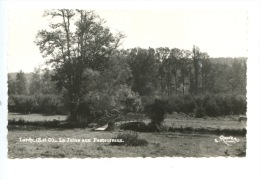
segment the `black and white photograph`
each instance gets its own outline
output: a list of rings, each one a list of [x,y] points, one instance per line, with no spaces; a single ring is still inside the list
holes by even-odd
[[[61,161],[63,165],[78,159],[74,168],[104,177],[112,171],[115,175],[121,172],[122,179],[133,179],[135,172],[144,171],[144,176],[163,178],[163,172],[169,176],[178,169],[182,170],[178,173],[191,177],[194,173],[194,179],[207,179],[203,172],[210,173],[214,180],[227,174],[228,179],[235,177],[242,179],[248,170],[249,159],[254,159],[253,151],[259,149],[255,121],[259,120],[256,112],[259,95],[253,94],[259,89],[258,76],[254,68],[259,69],[259,64],[252,54],[255,50],[252,44],[252,19],[254,10],[247,6],[219,3],[219,7],[202,2],[188,6],[184,3],[174,3],[144,2],[123,4],[114,2],[101,4],[81,3],[61,6],[56,4],[31,7],[27,3],[9,4],[6,10],[7,29],[6,40],[5,48],[7,52],[5,57],[6,101],[1,95],[0,108],[6,106],[6,116],[1,112],[1,116],[6,122],[6,135],[2,145],[6,143],[5,160],[11,164],[6,167],[9,180],[19,176],[23,170],[18,167],[32,167],[22,163],[38,161],[39,169],[50,166],[54,168],[39,178],[43,178],[49,174],[57,173],[57,177],[50,175],[54,179],[79,179],[74,171],[54,163]],[[54,170],[58,165],[62,172],[62,176]],[[152,176],[156,172],[161,172],[160,176]],[[29,179],[34,176],[26,171]],[[188,179],[179,175],[177,179]],[[17,173],[12,174],[12,166]],[[120,165],[111,165],[121,161]]]
[[[8,158],[68,158],[139,157],[242,157],[246,157],[247,90],[247,10],[215,10],[211,11],[185,10],[130,10],[126,11],[114,10],[62,9],[28,10],[11,10],[9,12],[9,29],[8,90]]]

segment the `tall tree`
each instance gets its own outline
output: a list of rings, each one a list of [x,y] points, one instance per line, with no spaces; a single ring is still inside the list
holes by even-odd
[[[193,89],[194,88],[192,92],[195,94],[198,94],[199,86],[199,77],[200,63],[199,65],[200,57],[200,50],[197,46],[193,46],[192,53],[193,64],[194,72],[194,85]]]
[[[153,95],[156,91],[158,84],[158,73],[159,63],[157,59],[155,57],[155,50],[151,48],[147,49],[137,48],[133,48],[135,49],[132,49],[128,56],[127,61],[131,68],[133,77],[133,85],[132,87],[133,91],[137,92],[141,95]]]
[[[45,11],[44,16],[51,17],[49,30],[42,30],[38,32],[36,39],[36,43],[39,47],[42,54],[49,59],[48,62],[52,64],[55,70],[54,79],[57,83],[58,87],[62,89],[67,100],[70,112],[69,120],[74,121],[79,121],[79,106],[83,99],[83,97],[86,92],[83,87],[84,75],[90,75],[84,72],[91,70],[96,71],[103,71],[108,63],[110,57],[115,49],[120,45],[120,41],[124,36],[120,33],[114,36],[107,27],[104,26],[105,21],[92,11],[61,9],[55,10]]]
[[[185,91],[186,83],[185,79],[189,77],[190,70],[189,72],[189,65],[191,64],[190,57],[191,56],[191,52],[187,50],[182,50],[182,57],[181,57],[179,62],[180,66],[180,80],[182,84],[181,85],[182,94],[184,95]]]
[[[201,53],[201,81],[202,93],[211,92],[215,80],[214,76],[212,76],[214,72],[212,70],[212,64],[209,60],[209,55],[206,53]]]
[[[16,74],[16,90],[17,94],[22,95],[28,94],[27,93],[27,81],[25,75],[25,74],[22,70],[20,71]]]
[[[243,94],[246,92],[246,65],[245,61],[239,61],[239,59],[234,59],[232,66],[232,69],[230,73],[230,82],[233,93],[234,92],[244,93]]]
[[[174,77],[174,90],[177,95],[178,91],[177,93],[179,85],[178,79],[178,75],[179,65],[181,59],[183,55],[181,50],[177,48],[173,48],[171,51],[169,58],[172,62],[171,65],[172,63],[172,73]]]
[[[43,73],[41,79],[41,85],[42,83],[41,92],[43,94],[55,94],[59,93],[59,92],[55,86],[55,84],[52,80],[52,71],[47,68],[45,68],[44,70],[43,68]]]
[[[33,73],[31,79],[29,87],[29,94],[37,94],[41,93],[41,81],[40,72],[40,68],[35,68]]]
[[[170,49],[169,48],[165,48],[161,47],[156,49],[156,58],[159,59],[160,64],[159,65],[159,71],[158,71],[160,79],[160,83],[162,94],[166,93],[168,96],[171,92],[172,80],[172,62],[169,58],[170,53]]]
[[[10,74],[8,74],[8,95],[13,95],[17,93],[16,86],[16,84],[15,79],[12,79]]]

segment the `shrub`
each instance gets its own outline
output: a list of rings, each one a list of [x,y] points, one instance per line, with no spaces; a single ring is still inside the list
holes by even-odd
[[[30,96],[22,95],[14,95],[9,97],[8,103],[11,103],[7,106],[9,106],[9,111],[13,112],[24,113],[26,113],[25,114],[34,112],[34,110],[37,105],[37,103],[34,97]]]
[[[230,99],[231,98],[227,95],[223,94],[217,94],[219,95],[215,95],[215,99],[218,107],[219,107],[219,115],[227,115],[232,114],[232,105]]]
[[[205,116],[205,103],[206,99],[205,96],[198,96],[196,97],[195,98],[195,111],[194,109],[195,116],[196,118],[200,118]]]
[[[208,116],[216,116],[220,115],[219,109],[220,110],[218,105],[216,101],[216,99],[213,95],[212,97],[210,97],[207,101],[205,105],[205,114]]]
[[[116,88],[101,92],[97,91],[91,91],[84,96],[83,100],[79,106],[79,110],[78,113],[86,119],[83,121],[90,122],[88,123],[94,122],[98,119],[109,116],[114,115],[118,115],[130,112],[139,112],[141,108],[141,100],[138,94],[133,92],[129,87],[122,85]]]
[[[65,114],[66,112],[65,108],[62,102],[62,98],[58,96],[54,95],[44,95],[40,94],[42,95],[36,95],[35,97],[38,104],[37,110],[39,113],[48,114]]]
[[[27,114],[30,113],[52,114],[66,114],[66,109],[63,103],[62,102],[62,98],[61,96],[53,95],[45,95],[41,94],[39,95],[31,96],[21,95],[17,95],[9,96],[8,103],[9,112],[15,112]]]
[[[231,100],[232,106],[232,110],[233,114],[245,114],[247,109],[246,97],[242,95],[236,95],[238,96],[232,95]]]
[[[192,113],[198,118],[204,117],[205,115],[210,116],[230,115],[233,114],[245,114],[247,110],[247,104],[245,95],[239,95],[235,93],[230,93],[228,94],[205,94],[201,95],[193,96],[189,94],[183,96],[181,95],[166,96],[159,99],[162,103],[167,113],[172,114],[173,112],[189,114]],[[149,99],[146,95],[146,97],[142,97],[142,103],[144,103],[145,111],[147,115],[147,110],[149,111],[153,105],[155,101],[153,97]],[[148,117],[153,115],[148,113]]]
[[[141,96],[141,103],[143,107],[142,110],[145,111],[145,106],[149,105],[147,104],[152,104],[154,102],[155,98],[154,96]]]
[[[178,113],[183,111],[184,103],[183,99],[181,98],[183,97],[177,96],[173,96],[166,98],[164,97],[165,102],[167,99],[168,101],[167,111],[171,114],[173,112],[178,112]]]
[[[247,110],[247,103],[245,95],[238,95],[234,93],[229,93],[231,94],[219,94],[214,96],[215,99],[218,107],[219,109],[219,115],[239,114],[245,114]]]
[[[147,140],[138,138],[138,134],[135,132],[123,132],[125,133],[120,133],[114,138],[117,139],[121,139],[124,141],[122,142],[111,142],[110,145],[118,145],[135,146],[147,146],[148,144]]]
[[[15,110],[15,102],[13,96],[9,96],[8,101],[8,111],[10,112],[14,112]]]
[[[169,127],[165,124],[164,123],[159,127],[157,127],[158,131],[161,132],[168,132],[169,131]]]
[[[115,129],[115,121],[114,120],[110,120],[108,123],[108,128],[105,130],[110,131],[114,131]]]
[[[184,101],[183,106],[184,107],[183,110],[184,113],[192,113],[194,110],[196,106],[195,107],[195,103],[191,95],[184,95],[183,100]]]
[[[167,97],[163,97],[163,100],[168,103],[166,103],[166,107],[167,113],[172,114],[173,112],[182,113],[192,113],[194,111],[195,107],[195,103],[191,95],[187,95],[181,96],[183,95],[172,95],[174,96]]]
[[[167,101],[159,99],[155,99],[153,103],[151,104],[147,104],[145,107],[145,111],[146,115],[150,118],[152,123],[155,124],[159,125],[160,126],[162,122],[163,122],[166,115],[166,113]]]

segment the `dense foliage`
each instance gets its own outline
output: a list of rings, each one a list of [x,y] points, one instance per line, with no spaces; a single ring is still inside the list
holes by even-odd
[[[63,100],[61,96],[48,94],[49,95],[39,94],[37,95],[10,95],[8,99],[8,108],[10,112],[16,112],[26,114],[31,113],[52,114],[67,114],[68,111],[63,102]]]
[[[71,121],[83,121],[92,122],[100,117],[131,112],[145,112],[154,124],[161,124],[166,113],[179,112],[197,117],[236,114],[245,114],[247,109],[246,96],[246,58],[210,58],[208,54],[202,51],[195,45],[191,50],[164,47],[144,49],[142,48],[118,49],[121,40],[124,36],[120,33],[113,35],[99,16],[92,11],[60,9],[62,10],[45,11],[45,16],[51,17],[57,21],[51,21],[49,30],[41,30],[37,35],[36,42],[48,63],[52,65],[52,70],[37,68],[29,76],[21,71],[15,74],[8,74],[9,111],[24,113],[69,114]]]

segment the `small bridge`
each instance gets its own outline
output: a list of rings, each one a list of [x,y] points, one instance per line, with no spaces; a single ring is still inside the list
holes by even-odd
[[[104,131],[109,129],[109,125],[110,126],[114,125],[119,127],[123,129],[127,128],[128,127],[135,127],[140,126],[144,124],[144,120],[143,116],[137,116],[135,114],[127,116],[129,115],[124,116],[116,115],[105,117],[97,120],[98,124],[99,124],[103,125],[98,128],[94,129],[95,130],[100,131]]]

